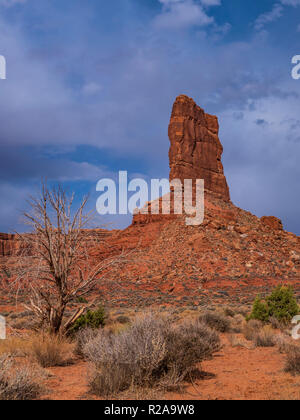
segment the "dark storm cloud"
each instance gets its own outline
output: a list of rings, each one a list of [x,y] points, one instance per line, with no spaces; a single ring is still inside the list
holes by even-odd
[[[30,4],[35,4],[33,11],[39,16],[32,34],[27,34],[26,22],[31,20],[19,10],[21,22],[15,23],[0,16],[0,52],[6,56],[8,64],[8,79],[0,87],[0,136],[2,159],[0,174],[5,198],[14,195],[14,184],[22,179],[25,184],[44,175],[61,180],[93,180],[99,173],[124,169],[113,167],[110,161],[105,159],[97,164],[72,158],[59,150],[64,149],[76,150],[77,145],[92,146],[108,150],[125,160],[129,155],[141,161],[140,166],[150,167],[146,174],[154,177],[167,175],[169,142],[167,136],[167,128],[172,103],[177,95],[184,93],[194,98],[206,111],[220,116],[221,138],[224,145],[224,163],[234,201],[258,214],[267,213],[283,216],[288,229],[300,232],[300,223],[297,219],[300,210],[298,182],[299,178],[298,159],[300,154],[298,128],[300,82],[296,85],[290,76],[290,55],[296,51],[287,54],[285,45],[274,45],[274,39],[262,28],[273,22],[268,18],[260,19],[260,27],[245,37],[225,39],[215,37],[228,33],[220,29],[231,22],[219,21],[213,15],[214,10],[191,0],[181,2],[185,15],[178,15],[176,5],[164,0],[162,8],[157,1],[153,7],[123,0],[121,13],[109,9],[107,17],[104,8],[113,8],[107,4],[98,13],[87,3],[74,2],[74,8],[68,9],[68,14],[58,13],[59,3],[26,2],[30,14]],[[7,199],[1,209],[9,219],[12,212]],[[57,156],[46,156],[42,148],[57,148]],[[190,11],[196,9],[202,25]],[[39,154],[35,153],[37,146],[43,151]]]

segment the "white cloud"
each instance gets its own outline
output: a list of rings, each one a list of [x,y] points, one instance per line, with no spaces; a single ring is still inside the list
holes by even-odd
[[[282,16],[283,12],[284,9],[282,5],[278,3],[276,3],[273,7],[271,11],[260,15],[256,20],[255,23],[255,30],[259,30],[263,29],[265,25],[272,22],[277,20]]]
[[[192,26],[204,26],[212,24],[214,22],[214,18],[207,15],[202,6],[202,5],[197,3],[193,0],[159,0],[163,5],[163,9],[161,14],[157,16],[154,23],[156,27],[162,28],[173,29],[177,29],[184,28]],[[209,6],[218,5],[221,3],[217,0],[203,0],[202,2],[203,6]]]
[[[273,22],[277,20],[282,16],[284,11],[284,7],[287,6],[298,7],[300,4],[300,0],[279,0],[279,2],[275,3],[271,11],[264,13],[259,16],[258,17],[255,22],[255,29],[258,30],[262,30],[266,24]]]

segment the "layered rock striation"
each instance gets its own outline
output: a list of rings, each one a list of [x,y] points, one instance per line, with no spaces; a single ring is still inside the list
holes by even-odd
[[[225,176],[221,159],[223,151],[223,147],[218,136],[219,132],[219,125],[217,117],[207,114],[190,98],[184,95],[180,95],[176,100],[173,107],[169,128],[169,137],[171,145],[169,153],[170,169],[170,181],[179,178],[183,184],[185,179],[203,179],[205,183],[205,189],[215,194],[220,198],[226,201],[230,201],[230,197],[229,188]]]

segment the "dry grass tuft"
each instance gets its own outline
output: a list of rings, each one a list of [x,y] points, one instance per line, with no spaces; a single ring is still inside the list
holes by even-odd
[[[27,354],[28,354],[30,346],[28,342],[24,336],[24,338],[14,337],[10,337],[5,340],[0,340],[0,356],[5,354],[9,354],[15,356],[23,356]]]
[[[253,349],[253,343],[252,345],[244,339],[236,334],[229,334],[228,337],[229,342],[232,347],[240,347],[250,349],[248,350]]]
[[[261,321],[255,320],[251,320],[245,324],[243,330],[244,337],[249,341],[254,341],[258,332],[259,331],[263,328],[263,324]]]
[[[271,326],[266,326],[257,332],[254,338],[254,342],[256,347],[274,347],[276,344],[276,335],[273,330]]]
[[[58,366],[65,366],[72,363],[73,356],[74,346],[68,339],[64,337],[46,334],[40,334],[31,336],[29,345],[30,345],[29,355],[43,368]]]

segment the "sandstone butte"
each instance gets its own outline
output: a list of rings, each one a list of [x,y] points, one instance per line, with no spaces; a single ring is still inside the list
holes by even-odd
[[[92,236],[97,239],[97,245],[90,249],[91,258],[97,261],[119,254],[123,251],[131,251],[124,264],[110,272],[99,283],[99,295],[108,305],[142,307],[154,305],[182,305],[196,307],[213,303],[220,304],[228,303],[237,305],[250,303],[258,293],[266,294],[277,284],[291,284],[300,298],[300,236],[284,231],[281,221],[275,217],[267,217],[259,218],[235,206],[230,200],[229,190],[223,170],[221,159],[223,148],[218,136],[219,126],[217,117],[206,114],[194,101],[186,96],[182,95],[176,99],[173,108],[169,128],[170,148],[170,179],[178,178],[205,179],[205,222],[199,226],[186,226],[184,215],[134,215],[132,223],[128,228],[122,231],[86,231],[86,241]],[[20,242],[12,235],[0,234],[0,265],[5,273],[22,257]]]

